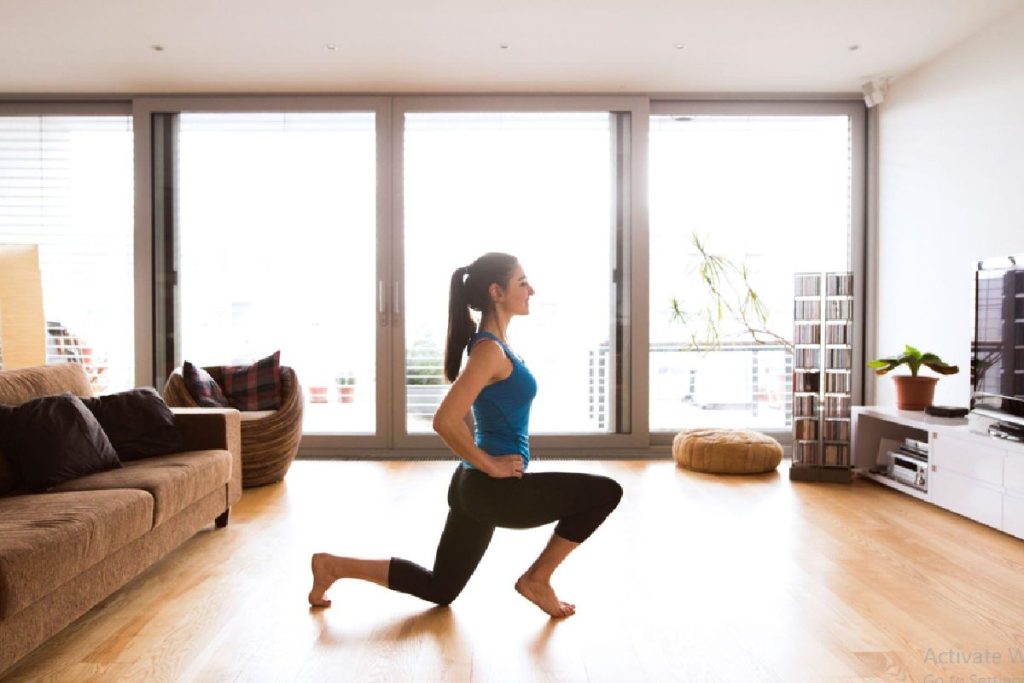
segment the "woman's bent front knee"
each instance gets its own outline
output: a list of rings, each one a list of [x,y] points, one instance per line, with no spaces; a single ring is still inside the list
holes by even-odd
[[[617,508],[623,496],[624,492],[620,484],[611,478],[606,478],[607,483],[605,487],[606,491],[605,506],[606,511],[602,517],[606,517]]]
[[[622,486],[611,477],[600,477],[602,484],[602,497],[606,502],[609,507],[609,512],[615,509],[621,500],[624,492]]]
[[[618,505],[623,495],[623,489],[618,483],[609,477],[595,476],[590,481],[590,493],[592,504],[585,509],[562,519],[556,527],[555,533],[567,540],[577,543],[582,543],[602,524],[607,517]]]

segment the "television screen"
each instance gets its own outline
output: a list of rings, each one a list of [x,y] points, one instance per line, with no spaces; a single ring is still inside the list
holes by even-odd
[[[972,388],[972,408],[979,412],[1015,422],[1024,422],[1024,255],[981,261],[976,274],[975,333],[972,348],[971,370]]]

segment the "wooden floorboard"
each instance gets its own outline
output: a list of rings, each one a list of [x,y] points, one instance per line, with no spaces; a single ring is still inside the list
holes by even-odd
[[[358,582],[340,582],[328,593],[335,605],[327,610],[308,610],[309,556],[315,551],[386,558],[396,554],[429,566],[446,513],[445,495],[453,462],[297,461],[283,484],[246,491],[225,530],[209,527],[22,661],[5,681],[574,681],[760,681],[1024,683],[1024,542],[863,479],[850,485],[789,482],[785,467],[767,476],[721,477],[677,470],[670,461],[536,462],[533,469],[586,471],[614,476],[626,490],[621,506],[555,575],[555,588],[578,608],[576,616],[554,623],[513,591],[513,582],[543,546],[551,530],[499,531],[470,585],[450,608],[435,608],[412,597]]]

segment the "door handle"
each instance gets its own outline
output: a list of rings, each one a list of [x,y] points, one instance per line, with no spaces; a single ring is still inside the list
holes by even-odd
[[[401,322],[401,283],[398,279],[393,282],[392,302],[393,304],[391,313],[392,317],[392,324],[398,326]]]

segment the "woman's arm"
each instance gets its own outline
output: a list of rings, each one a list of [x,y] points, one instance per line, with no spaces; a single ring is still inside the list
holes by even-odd
[[[498,343],[482,341],[474,346],[465,368],[455,381],[434,415],[433,428],[452,451],[481,471],[493,477],[522,476],[522,456],[492,456],[477,447],[466,423],[466,417],[479,393],[490,383],[504,378],[509,374],[510,363]]]

